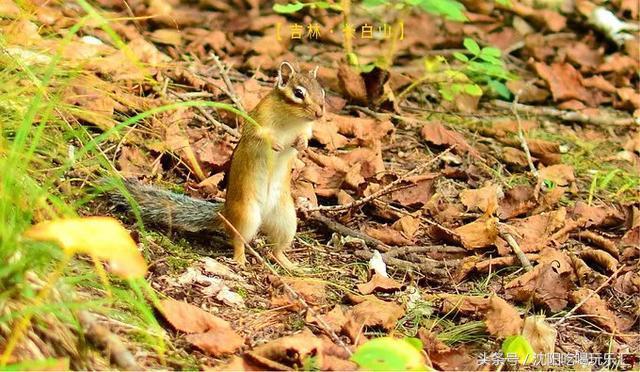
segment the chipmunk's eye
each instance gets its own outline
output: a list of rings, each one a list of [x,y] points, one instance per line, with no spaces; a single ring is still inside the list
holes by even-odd
[[[299,87],[296,87],[293,92],[295,97],[299,99],[303,100],[305,96],[305,92],[303,88]]]

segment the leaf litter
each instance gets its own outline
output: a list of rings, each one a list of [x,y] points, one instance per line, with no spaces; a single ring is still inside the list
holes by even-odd
[[[512,1],[513,7],[465,1],[469,24],[442,21],[425,13],[407,15],[404,39],[396,46],[409,58],[367,74],[344,62],[340,48],[333,44],[277,39],[273,27],[298,19],[273,14],[269,8],[240,9],[215,0],[198,3],[156,1],[133,1],[125,10],[116,2],[99,2],[116,20],[110,24],[127,48],[113,48],[108,33],[92,22],[63,49],[64,62],[83,68],[65,90],[63,102],[70,109],[57,113],[97,133],[107,131],[127,117],[162,104],[200,97],[223,102],[236,95],[248,110],[271,88],[277,60],[299,60],[309,67],[320,65],[318,76],[327,91],[327,117],[315,127],[310,150],[303,155],[293,178],[294,196],[308,200],[310,207],[348,205],[400,180],[397,187],[368,203],[326,214],[336,225],[323,227],[303,218],[292,256],[313,272],[299,277],[275,276],[255,261],[247,271],[237,269],[224,257],[193,259],[164,243],[147,242],[151,286],[170,299],[161,300],[157,308],[172,329],[171,340],[183,339],[199,355],[203,368],[242,369],[303,369],[311,359],[318,368],[348,370],[358,367],[348,356],[368,339],[381,335],[418,337],[423,341],[424,354],[436,369],[476,368],[479,354],[499,350],[498,341],[517,334],[525,335],[536,352],[553,352],[560,343],[558,333],[570,330],[562,341],[564,350],[606,352],[590,334],[603,331],[618,339],[620,350],[638,350],[639,263],[640,257],[640,143],[637,125],[598,125],[571,117],[639,118],[640,108],[636,74],[639,64],[631,42],[617,48],[575,26],[589,21],[583,12]],[[216,122],[240,130],[239,120],[227,113],[210,109],[183,108],[140,121],[113,144],[107,152],[123,175],[183,185],[183,191],[204,198],[224,198],[225,174],[237,139]],[[396,102],[397,94],[419,78],[411,61],[452,46],[462,48],[465,36],[502,49],[508,68],[518,71],[519,79],[506,81],[506,90],[532,109],[517,116],[492,104],[490,99],[459,95],[452,104],[443,101],[430,85],[420,83]],[[27,65],[48,63],[47,54],[58,40],[40,35],[67,27],[74,12],[55,3],[37,5],[37,19],[2,25],[11,55]],[[459,328],[469,321],[481,322],[483,341],[465,339],[442,342],[443,322]],[[390,277],[370,272],[356,251],[381,250]],[[307,14],[327,26],[340,23],[340,15],[321,9],[309,9]],[[638,17],[637,3],[623,1],[610,4],[618,17]],[[404,178],[404,174],[450,147],[453,151],[420,174]],[[234,84],[230,91],[210,56],[215,52],[230,68],[225,72]],[[520,255],[504,237],[505,230],[534,265],[531,271],[523,272]],[[177,249],[210,256],[212,243],[202,244],[197,241]],[[406,303],[411,288],[418,288],[417,299],[431,310],[422,314]],[[356,235],[338,250],[329,246],[332,235]],[[10,1],[1,3],[0,12],[12,19],[20,8]],[[282,290],[282,282],[291,287],[318,315]],[[381,41],[356,39],[356,46],[365,50]],[[346,342],[346,349],[331,341],[329,330]],[[573,306],[578,315],[554,325]],[[351,14],[359,24],[368,22],[364,12]],[[34,229],[35,238],[53,238]],[[597,134],[588,141],[584,135],[587,130]],[[458,280],[434,272],[453,273]],[[257,10],[270,15],[248,16]],[[529,172],[529,159],[537,172]],[[363,62],[375,62],[364,54]]]

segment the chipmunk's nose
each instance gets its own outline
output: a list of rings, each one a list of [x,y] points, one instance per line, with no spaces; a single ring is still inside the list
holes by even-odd
[[[324,114],[325,110],[325,106],[323,103],[321,106],[320,104],[316,110],[315,115],[317,118],[321,118]]]

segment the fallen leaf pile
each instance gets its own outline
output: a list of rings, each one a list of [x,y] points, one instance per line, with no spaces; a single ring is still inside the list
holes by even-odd
[[[317,77],[326,92],[326,115],[314,125],[312,138],[293,166],[292,193],[298,207],[298,233],[288,256],[303,267],[299,273],[272,271],[253,260],[244,271],[222,256],[231,252],[223,236],[145,235],[135,241],[120,224],[105,216],[39,222],[23,235],[28,240],[53,241],[68,255],[87,255],[116,275],[146,278],[162,300],[155,304],[170,343],[168,361],[192,353],[200,368],[239,370],[356,370],[371,361],[366,351],[420,340],[406,365],[441,369],[482,369],[478,356],[502,351],[500,344],[521,335],[536,353],[571,352],[628,353],[640,351],[640,84],[639,14],[637,1],[488,2],[465,0],[455,3],[466,23],[435,15],[426,1],[401,11],[381,1],[352,2],[348,18],[355,31],[350,54],[343,39],[344,19],[337,2],[277,2],[279,6],[302,7],[293,13],[275,12],[272,4],[256,1],[98,0],[95,16],[78,4],[38,1],[31,4],[0,0],[0,31],[3,36],[0,63],[10,60],[25,69],[57,64],[70,78],[55,75],[47,84],[55,91],[56,109],[39,115],[54,115],[83,136],[64,139],[65,157],[52,162],[71,166],[54,184],[64,198],[86,200],[78,191],[102,177],[105,163],[123,175],[202,199],[224,199],[231,156],[244,126],[241,118],[209,103],[226,103],[249,112],[273,88],[279,63],[287,59],[306,71],[318,66]],[[75,157],[88,144],[98,145],[99,162]],[[104,206],[83,205],[82,214],[103,214]],[[249,243],[268,259],[268,248],[260,239]],[[158,355],[143,365],[167,369]],[[619,28],[598,26],[601,14]],[[302,27],[302,39],[289,37],[295,25]],[[308,35],[314,23],[322,30],[316,40]],[[449,100],[445,91],[465,86]],[[55,203],[42,199],[47,215]],[[360,37],[375,20],[370,38]],[[176,361],[176,368],[194,368]],[[0,160],[6,146],[0,140]],[[388,368],[387,360],[372,360]],[[386,36],[384,24],[395,31]]]

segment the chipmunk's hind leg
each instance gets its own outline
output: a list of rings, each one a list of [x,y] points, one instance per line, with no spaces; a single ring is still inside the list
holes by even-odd
[[[256,236],[261,223],[261,215],[259,205],[255,202],[248,202],[247,205],[241,206],[234,205],[233,208],[225,208],[223,215],[241,236],[240,236],[230,227],[225,224],[225,227],[232,244],[234,251],[234,259],[239,265],[245,267],[246,261],[244,241],[248,243]]]
[[[273,215],[269,219],[265,219],[262,229],[270,243],[274,245],[272,253],[274,257],[283,268],[290,270],[296,269],[297,265],[291,262],[286,256],[284,252],[289,249],[296,233],[297,221],[295,209],[293,202],[290,195],[286,194],[282,196],[278,207],[274,211]]]

